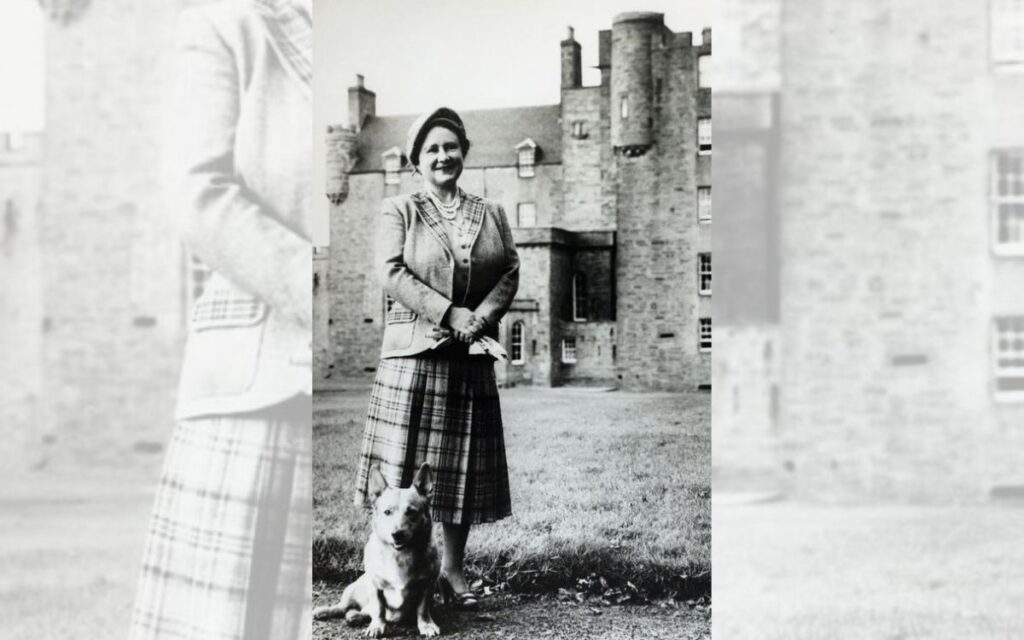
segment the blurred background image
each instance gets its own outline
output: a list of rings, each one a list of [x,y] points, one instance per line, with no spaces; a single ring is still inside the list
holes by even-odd
[[[1019,106],[1024,88],[1024,3],[1013,0],[918,3],[906,1],[724,0],[716,4],[716,210],[714,244],[720,286],[716,289],[713,424],[716,635],[728,638],[1013,637],[1021,635],[1021,567],[1016,534],[1024,518],[1019,506],[1024,493],[1021,370],[1024,263],[1020,262],[1024,125]]]
[[[190,301],[202,287],[202,275],[194,271],[161,201],[158,167],[161,95],[166,83],[176,2],[16,1],[0,7],[3,46],[0,155],[0,354],[0,476],[0,594],[0,612],[6,637],[112,637],[126,633],[152,495],[172,423],[175,391]]]
[[[201,1],[14,0],[0,7],[0,246],[0,490],[0,614],[5,638],[112,638],[126,636],[154,494],[174,420],[176,393],[191,309],[208,282],[209,270],[185,249],[162,191],[160,159],[172,82],[176,18],[180,10]]]

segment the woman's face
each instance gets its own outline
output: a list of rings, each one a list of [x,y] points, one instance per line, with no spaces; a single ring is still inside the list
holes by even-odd
[[[463,167],[463,156],[458,136],[446,127],[436,126],[429,131],[424,139],[419,155],[417,168],[428,184],[442,188],[453,188],[461,174]]]

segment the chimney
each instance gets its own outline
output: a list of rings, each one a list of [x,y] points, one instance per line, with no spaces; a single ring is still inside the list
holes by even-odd
[[[375,116],[375,93],[365,88],[363,75],[356,74],[356,86],[348,88],[349,127],[358,134],[369,119]]]
[[[574,28],[569,25],[567,33],[567,38],[561,42],[561,86],[563,90],[578,88],[582,86],[581,56],[581,45],[574,40]]]
[[[703,28],[702,33],[702,45],[711,45],[712,41],[712,28]]]
[[[601,30],[599,33],[599,62],[597,67],[601,72],[601,86],[608,86],[610,82],[611,64],[612,34],[612,30]]]

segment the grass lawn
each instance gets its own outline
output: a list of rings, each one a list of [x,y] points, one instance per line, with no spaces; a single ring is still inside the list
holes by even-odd
[[[759,505],[714,505],[715,546],[714,637],[744,640],[884,639],[949,638],[993,639],[1024,638],[1024,547],[1021,543],[1024,508],[992,505],[971,507],[871,506],[845,507],[803,505],[785,502]]]
[[[643,591],[692,595],[709,591],[711,559],[709,394],[642,394],[571,389],[513,389],[501,391],[514,517],[498,523],[476,527],[471,534],[466,555],[469,575],[521,590],[567,588],[597,589],[625,585],[627,580]],[[314,494],[313,571],[317,579],[351,580],[361,572],[361,550],[368,534],[367,515],[350,503],[369,390],[317,393],[314,409]]]

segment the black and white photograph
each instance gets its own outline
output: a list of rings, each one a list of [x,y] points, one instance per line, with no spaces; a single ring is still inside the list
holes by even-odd
[[[314,274],[313,638],[452,636],[468,638],[710,638],[711,534],[711,43],[710,2],[670,5],[622,2],[410,3],[316,0],[315,127],[323,151]]]
[[[0,3],[0,635],[6,640],[342,640],[354,638],[816,640],[1004,639],[1024,636],[1024,199],[1024,0],[559,0],[432,0],[5,0]]]

